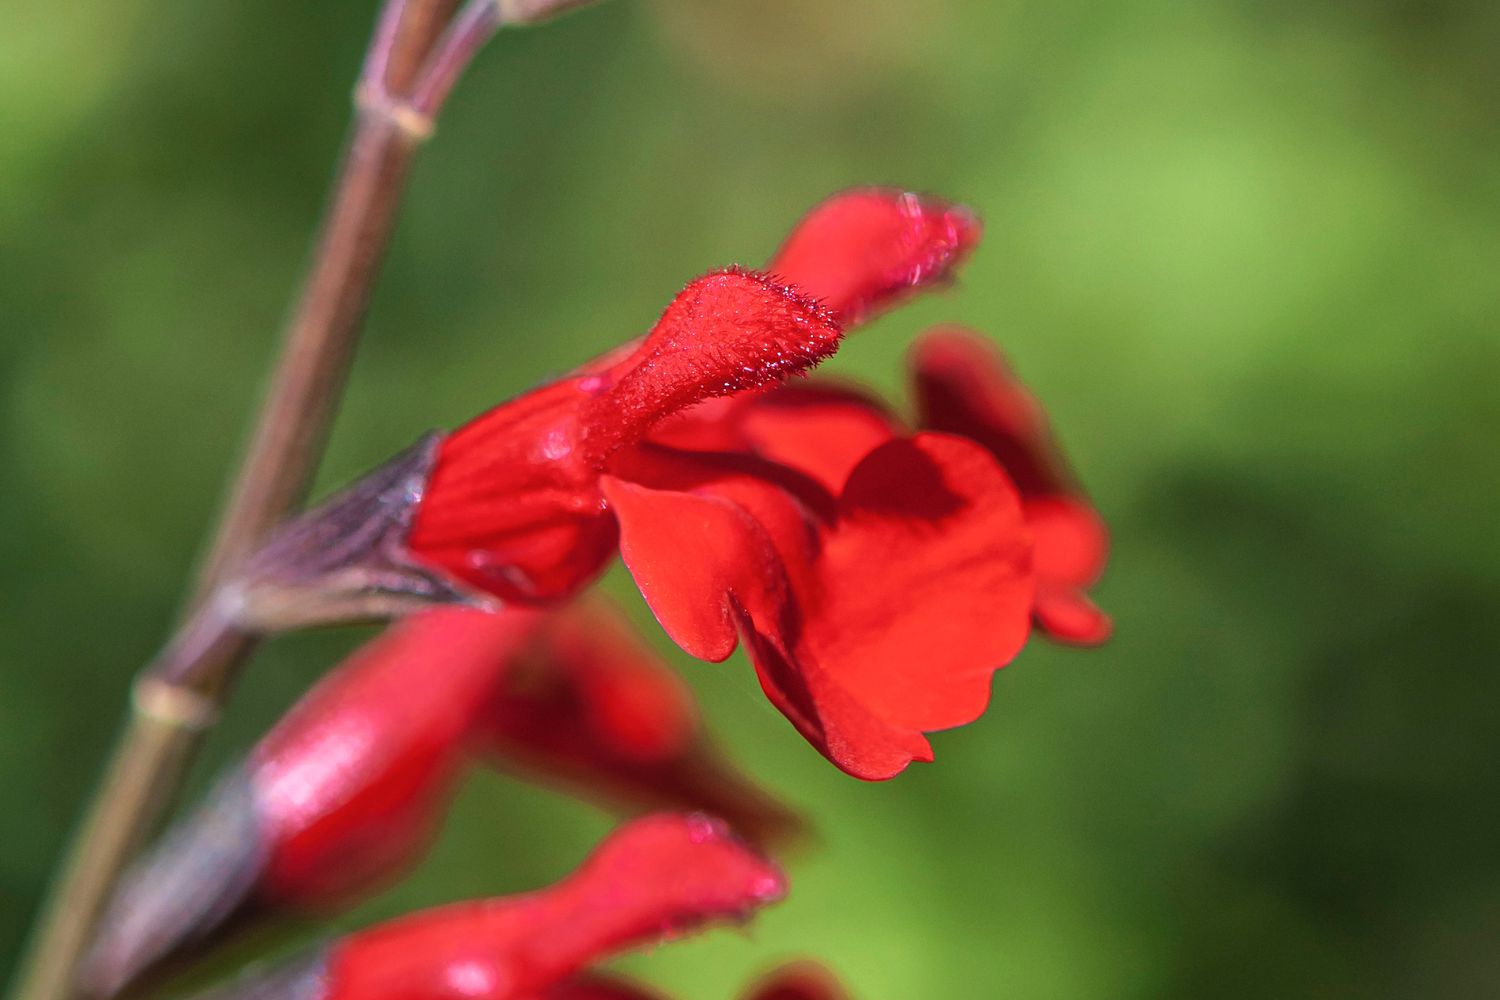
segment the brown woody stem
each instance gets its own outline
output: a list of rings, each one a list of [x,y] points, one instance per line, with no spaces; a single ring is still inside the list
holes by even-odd
[[[138,679],[127,725],[46,902],[16,984],[15,1000],[66,1000],[77,995],[77,969],[99,913],[120,872],[174,797],[202,732],[212,721],[236,670],[256,641],[214,614],[214,589],[302,499],[322,452],[377,274],[391,233],[413,153],[428,133],[435,106],[416,114],[409,100],[433,47],[452,17],[458,0],[386,0],[360,81],[354,126],[315,253],[249,446],[198,580],[191,605],[197,609],[159,659]],[[191,687],[169,679],[187,676],[197,680]]]

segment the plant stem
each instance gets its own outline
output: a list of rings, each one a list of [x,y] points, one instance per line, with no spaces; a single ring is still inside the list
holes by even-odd
[[[363,318],[392,229],[413,152],[427,133],[423,120],[399,113],[431,48],[452,15],[458,0],[388,0],[371,44],[357,97],[358,112],[319,242],[254,432],[190,602],[199,611],[210,605],[213,588],[303,496],[323,450]],[[17,981],[16,1000],[65,1000],[76,995],[77,970],[99,912],[123,867],[174,797],[202,732],[211,724],[236,669],[256,639],[195,612],[190,625],[137,680],[127,725],[46,903]],[[195,688],[178,687],[158,679],[180,656],[194,656],[192,675],[204,679]]]

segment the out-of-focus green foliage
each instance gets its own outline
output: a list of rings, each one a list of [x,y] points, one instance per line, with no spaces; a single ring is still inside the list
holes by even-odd
[[[965,199],[988,220],[987,239],[955,290],[891,315],[852,342],[831,368],[896,390],[905,341],[924,324],[955,319],[991,331],[1042,395],[1118,539],[1102,602],[1118,616],[1117,641],[1090,655],[1035,645],[997,679],[993,708],[979,724],[936,739],[938,762],[874,787],[838,775],[765,704],[741,658],[713,667],[674,654],[736,755],[815,816],[824,843],[793,863],[794,896],[743,935],[725,931],[623,963],[686,998],[724,998],[755,969],[794,953],[824,957],[868,1000],[1113,997],[1474,997],[1500,990],[1499,530],[1500,6],[1478,0],[1010,2],[1006,0],[618,0],[494,45],[463,84],[416,172],[319,488],[641,330],[683,281],[714,264],[762,261],[800,211],[837,187],[881,181]],[[0,40],[0,255],[0,972],[4,974],[117,723],[130,674],[164,634],[254,400],[332,168],[373,3],[121,1],[78,6],[11,0]],[[486,774],[468,785],[436,851],[416,876],[345,919],[351,925],[437,901],[530,888],[569,869],[609,822],[587,807]],[[357,635],[334,632],[272,643],[245,679],[197,777],[238,753]]]

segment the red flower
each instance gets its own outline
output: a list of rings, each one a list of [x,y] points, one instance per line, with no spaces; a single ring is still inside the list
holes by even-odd
[[[229,997],[264,997],[267,982],[274,982],[299,1000],[530,1000],[612,953],[696,929],[715,921],[746,919],[754,910],[783,896],[786,888],[781,872],[734,840],[721,825],[700,816],[661,815],[635,821],[611,836],[574,875],[548,889],[520,896],[462,903],[425,911],[347,936],[309,960],[241,984]]]
[[[1053,436],[1043,408],[1007,366],[997,350],[984,337],[958,327],[932,330],[917,342],[912,353],[916,395],[921,427],[967,436],[993,453],[1020,489],[1026,519],[1034,538],[1034,562],[1037,576],[1036,623],[1052,637],[1067,642],[1096,645],[1109,637],[1111,621],[1084,593],[1100,578],[1107,559],[1108,530],[1070,471]]]
[[[698,726],[694,706],[680,682],[643,650],[603,605],[555,615],[519,608],[492,614],[464,609],[437,609],[412,615],[360,650],[307,694],[253,751],[246,762],[221,779],[206,804],[173,831],[133,869],[106,914],[86,978],[108,994],[189,940],[201,939],[234,913],[248,907],[331,910],[395,877],[419,857],[444,814],[450,794],[477,741],[493,752],[518,754],[531,769],[640,808],[668,806],[719,811],[765,841],[798,829],[796,817],[714,753]]]
[[[507,600],[561,598],[597,572],[616,544],[661,624],[686,652],[721,661],[743,637],[767,695],[809,740],[845,771],[866,779],[888,778],[914,760],[932,759],[924,733],[973,721],[986,706],[991,676],[1025,644],[1034,600],[1030,534],[1017,491],[990,451],[966,437],[924,431],[908,438],[878,406],[842,391],[763,391],[833,352],[841,333],[834,317],[853,322],[925,283],[944,280],[977,239],[977,225],[965,210],[899,192],[871,189],[836,196],[805,218],[769,266],[781,281],[736,269],[691,284],[646,338],[477,420],[445,441],[410,535],[411,553]]]
[[[704,732],[694,700],[681,680],[609,604],[588,599],[551,616],[543,626],[530,656],[504,677],[475,729],[479,747],[495,756],[500,765],[513,765],[569,784],[583,794],[632,808],[689,807],[725,819],[738,834],[763,847],[790,838],[804,830],[801,819],[722,758]]]

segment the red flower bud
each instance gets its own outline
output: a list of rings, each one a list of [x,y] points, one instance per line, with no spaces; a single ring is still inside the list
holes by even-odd
[[[187,941],[201,940],[245,907],[329,908],[398,874],[421,853],[440,818],[464,758],[464,741],[478,713],[542,616],[522,609],[495,614],[442,608],[408,618],[359,651],[312,689],[251,753],[247,761],[223,778],[205,803],[130,870],[105,914],[83,978],[94,993],[111,994]]]
[[[1109,637],[1111,621],[1086,595],[1086,590],[1098,581],[1107,560],[1109,533],[1068,467],[1041,406],[986,339],[963,328],[947,327],[930,331],[913,347],[912,362],[921,426],[965,436],[984,446],[998,459],[1019,488],[1028,525],[1034,538],[1037,581],[1036,624],[1055,640],[1096,645]]]
[[[302,699],[251,753],[248,767],[269,849],[260,893],[270,901],[298,905],[329,905],[352,890],[368,891],[374,879],[395,875],[424,848],[464,759],[464,739],[501,678],[544,618],[539,612],[520,610],[488,613],[459,609],[437,609],[407,618],[353,656]]]

